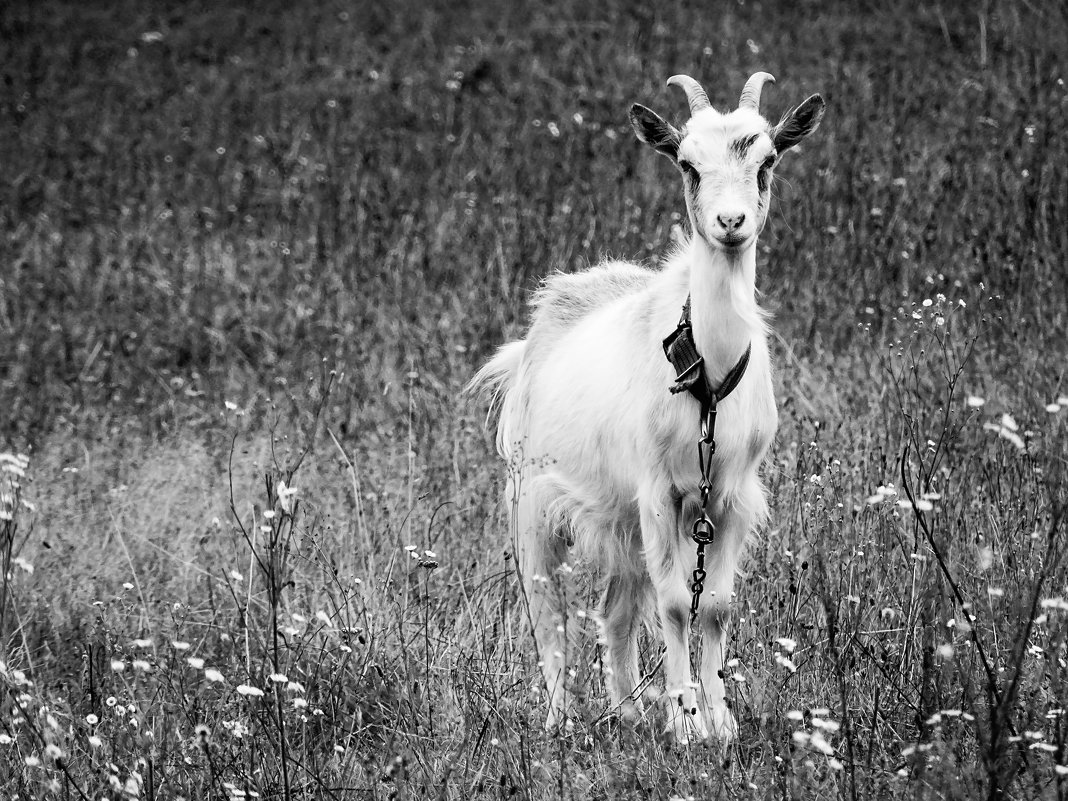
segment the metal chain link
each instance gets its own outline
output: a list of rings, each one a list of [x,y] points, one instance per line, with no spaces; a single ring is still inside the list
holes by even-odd
[[[701,514],[694,522],[691,535],[697,546],[696,566],[692,576],[692,593],[690,621],[691,625],[696,623],[703,586],[707,573],[704,567],[705,557],[705,547],[713,543],[715,535],[715,527],[709,513],[709,498],[711,487],[711,462],[716,449],[715,436],[715,427],[717,411],[715,397],[701,420],[701,434],[697,442],[698,454],[701,476],[699,487],[701,498]]]

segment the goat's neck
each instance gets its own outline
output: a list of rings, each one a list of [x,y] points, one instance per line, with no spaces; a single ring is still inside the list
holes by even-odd
[[[722,251],[709,246],[698,234],[691,242],[690,275],[691,316],[695,345],[705,360],[708,379],[715,387],[736,363],[760,329],[760,317],[755,296],[756,243],[740,254],[729,256]]]

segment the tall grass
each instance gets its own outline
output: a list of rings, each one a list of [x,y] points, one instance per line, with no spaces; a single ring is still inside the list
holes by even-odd
[[[1057,4],[730,4],[449,4],[202,5],[7,3],[0,15],[0,452],[0,487],[0,796],[14,798],[897,798],[1063,798],[1066,794],[1065,665],[1068,628],[1064,556],[1068,159],[1064,10]],[[784,164],[757,278],[775,318],[780,433],[764,475],[772,493],[772,525],[753,540],[730,631],[729,700],[742,727],[737,745],[679,748],[662,739],[656,712],[634,729],[607,722],[596,637],[596,579],[580,570],[569,590],[586,686],[568,734],[542,732],[544,702],[505,530],[502,476],[477,409],[459,391],[493,346],[522,330],[529,290],[551,269],[575,270],[605,254],[651,260],[666,248],[683,203],[674,178],[632,140],[624,113],[632,101],[682,112],[662,80],[680,70],[702,78],[717,105],[733,103],[746,75],[760,68],[780,78],[765,102],[771,117],[814,90],[828,97],[828,117],[802,159]],[[642,646],[655,698],[657,642]]]

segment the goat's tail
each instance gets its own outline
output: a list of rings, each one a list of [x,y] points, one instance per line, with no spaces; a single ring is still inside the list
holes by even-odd
[[[476,373],[465,388],[466,392],[475,393],[489,398],[489,408],[486,420],[488,425],[496,417],[498,418],[497,449],[502,457],[509,458],[510,454],[508,444],[511,440],[511,426],[516,423],[518,397],[513,393],[519,382],[520,371],[527,344],[525,340],[519,340],[502,345],[493,357]]]

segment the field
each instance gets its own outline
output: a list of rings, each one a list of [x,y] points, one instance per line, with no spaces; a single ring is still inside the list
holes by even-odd
[[[850,2],[598,3],[341,3],[72,3],[16,1],[0,5],[0,741],[0,799],[459,799],[1068,798],[1068,589],[1064,511],[1068,496],[1068,14],[1060,2]],[[737,743],[678,746],[662,738],[660,717],[622,727],[607,717],[596,628],[596,578],[580,568],[569,586],[586,687],[570,731],[544,732],[544,693],[516,579],[502,493],[504,478],[481,403],[461,390],[497,345],[524,332],[529,294],[551,270],[575,271],[608,255],[656,263],[685,207],[674,171],[634,139],[625,112],[636,101],[678,120],[686,103],[664,80],[681,71],[701,79],[717,107],[733,106],[746,76],[762,68],[777,76],[762,106],[771,120],[817,90],[829,103],[821,129],[779,168],[770,221],[761,238],[757,284],[772,315],[780,432],[764,470],[773,515],[751,544],[730,633],[729,701],[741,726]],[[647,640],[641,657],[657,697],[659,642]]]

